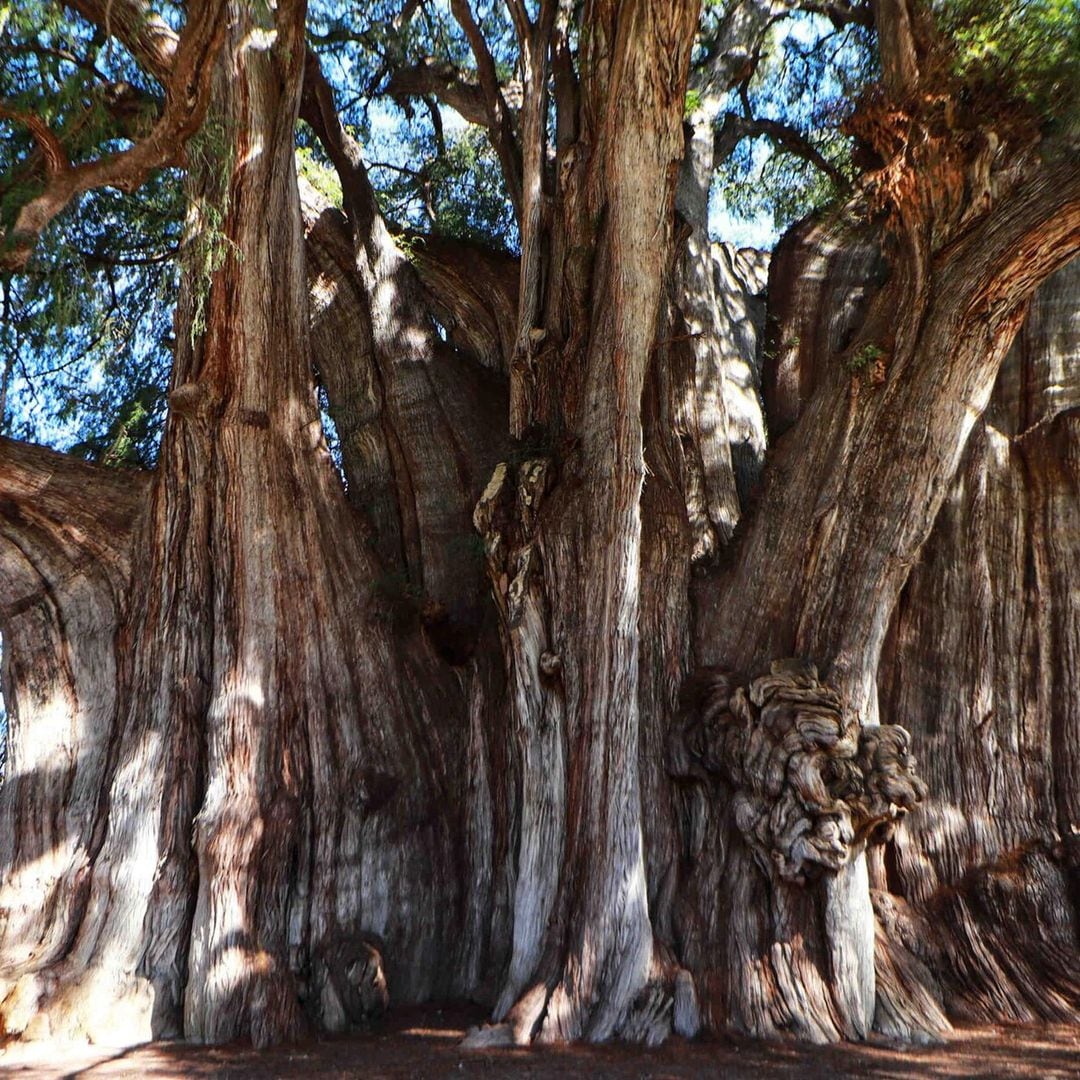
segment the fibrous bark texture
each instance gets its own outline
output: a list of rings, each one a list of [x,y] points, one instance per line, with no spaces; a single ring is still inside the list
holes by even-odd
[[[0,507],[4,573],[0,579],[4,643],[4,698],[8,716],[7,770],[0,800],[0,955],[3,959],[0,987],[10,972],[44,967],[65,955],[85,909],[91,868],[101,842],[103,819],[102,794],[115,750],[112,737],[117,700],[117,659],[114,645],[130,570],[129,547],[133,520],[145,500],[146,480],[75,463],[57,454],[5,441]]]
[[[820,683],[814,665],[795,660],[773,662],[769,673],[753,679],[747,687],[739,686],[730,675],[720,672],[699,675],[690,686],[686,728],[680,731],[672,752],[674,770],[687,776],[694,767],[722,778],[733,792],[733,816],[740,835],[767,872],[777,871],[781,880],[802,884],[821,868],[837,870],[848,862],[854,849],[876,833],[878,840],[890,825],[925,798],[927,787],[915,773],[908,732],[894,725],[862,727],[835,692]]]
[[[1074,683],[1078,653],[1077,576],[1080,571],[1080,464],[1078,454],[1080,264],[1074,263],[1051,278],[1040,291],[1005,363],[986,414],[976,426],[946,504],[895,611],[879,680],[882,716],[899,717],[911,728],[933,798],[898,830],[881,869],[883,916],[906,930],[905,943],[934,973],[949,1013],[965,1020],[1076,1020],[1080,1001],[1077,894],[1078,785],[1076,751],[1080,732]]]
[[[918,54],[887,66],[894,110],[873,99],[856,121],[884,163],[849,206],[792,229],[771,259],[708,240],[707,197],[719,100],[785,2],[735,4],[691,116],[683,116],[698,5],[634,0],[509,6],[522,55],[518,94],[501,87],[468,2],[451,4],[477,59],[478,82],[452,91],[492,134],[521,223],[521,258],[441,238],[394,237],[303,33],[303,4],[227,4],[210,117],[228,147],[217,170],[194,164],[186,181],[192,216],[165,435],[155,472],[120,474],[0,441],[0,617],[10,724],[8,778],[0,789],[0,1018],[3,1035],[270,1041],[365,1023],[389,1003],[469,996],[490,1004],[495,1022],[469,1037],[478,1045],[727,1031],[808,1038],[935,1037],[954,1019],[1077,1019],[1077,889],[1080,884],[1080,626],[1074,608],[1080,570],[1080,270],[1061,266],[1080,242],[1080,183],[1065,163],[918,111]],[[340,211],[295,180],[293,129],[302,112],[342,179]],[[176,35],[124,3],[115,27],[158,76],[169,76]],[[321,434],[317,384],[340,436],[340,476]],[[427,66],[395,85],[451,92]],[[223,259],[197,257],[212,224]],[[571,16],[585,25],[570,63]],[[874,5],[886,21],[908,7]]]

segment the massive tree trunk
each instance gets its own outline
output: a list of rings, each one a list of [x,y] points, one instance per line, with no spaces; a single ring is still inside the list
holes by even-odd
[[[1002,369],[987,412],[977,423],[945,505],[893,614],[879,675],[881,713],[901,717],[912,730],[925,778],[935,798],[900,827],[892,844],[884,849],[875,898],[884,922],[900,928],[908,946],[935,975],[944,1005],[960,1019],[1078,1020],[1080,1000],[1080,923],[1077,908],[1077,701],[1069,690],[1077,662],[1076,576],[1080,571],[1080,460],[1077,456],[1080,262],[1073,262],[1042,287]]]
[[[750,696],[760,715],[730,695],[729,679],[706,686],[690,712],[690,755],[736,790],[722,830],[736,837],[722,884],[715,873],[701,875],[732,914],[717,961],[725,972],[746,971],[730,989],[729,1008],[738,1025],[763,1034],[789,1027],[811,1038],[863,1037],[875,1023],[907,1038],[935,1034],[945,1021],[927,986],[889,950],[895,934],[876,925],[864,847],[887,836],[889,821],[922,800],[926,787],[912,775],[907,731],[891,724],[878,728],[878,668],[890,616],[948,491],[973,426],[984,409],[1034,287],[1074,253],[1080,218],[1076,171],[1072,161],[1032,165],[1032,133],[1019,125],[1002,138],[961,112],[941,114],[904,65],[885,55],[885,100],[866,101],[851,125],[886,163],[864,183],[879,223],[854,231],[843,215],[814,222],[787,238],[771,264],[770,301],[773,335],[768,383],[777,438],[766,472],[763,492],[726,566],[696,584],[698,661],[748,676],[772,668],[773,680],[754,684]],[[801,718],[799,701],[831,709],[814,685],[819,671],[844,704],[823,732]],[[901,3],[878,8],[879,33],[907,33],[890,23],[908,10]],[[747,884],[746,846],[765,870],[756,887]],[[813,669],[775,663],[789,655],[814,663]],[[758,728],[768,728],[775,746],[766,758]],[[770,769],[795,771],[784,783],[770,780]],[[800,883],[810,869],[821,882],[806,891]]]
[[[708,243],[706,190],[720,70],[683,126],[696,3],[586,3],[576,72],[567,69],[567,7],[511,5],[525,63],[521,158],[502,146],[523,225],[521,260],[444,240],[398,247],[302,33],[303,5],[231,5],[210,118],[223,159],[188,176],[194,228],[221,221],[185,269],[167,428],[154,474],[119,474],[7,441],[0,448],[0,603],[11,726],[7,781],[0,790],[0,1008],[4,1034],[274,1041],[305,1029],[345,1030],[392,1003],[471,995],[491,1006],[496,1023],[472,1036],[477,1044],[732,1030],[818,1039],[933,1036],[957,1018],[1077,1018],[1077,766],[1077,507],[1076,266],[1054,276],[1005,360],[1034,288],[1080,245],[1080,181],[1071,162],[1039,163],[1021,149],[991,185],[979,138],[938,128],[904,98],[931,149],[907,189],[884,167],[859,203],[793,230],[771,260],[764,348],[764,258]],[[297,188],[291,154],[301,109],[342,178],[344,212]],[[341,440],[344,491],[322,438],[313,380],[320,381]],[[781,3],[746,3],[742,33],[759,36]],[[886,152],[892,113],[872,106],[862,133]],[[557,100],[554,154],[545,149],[548,85]],[[500,139],[515,135],[497,100],[488,119]],[[911,75],[902,64],[886,80],[900,97]]]
[[[78,918],[50,922],[49,934],[9,918],[4,929],[20,938],[4,955],[6,1030],[132,1039],[179,1032],[210,1042],[246,1034],[259,1044],[298,1034],[306,1012],[328,1029],[345,1027],[379,1004],[386,988],[378,948],[384,947],[396,991],[405,999],[448,994],[455,986],[461,901],[459,804],[447,780],[463,769],[467,702],[461,685],[412,626],[397,634],[391,604],[375,590],[381,572],[345,499],[323,443],[312,386],[301,221],[292,157],[303,62],[303,6],[282,4],[271,27],[258,29],[244,4],[231,9],[213,116],[232,144],[222,185],[224,264],[205,283],[192,268],[179,304],[178,346],[161,460],[131,532],[109,531],[111,519],[93,520],[100,502],[89,488],[84,561],[97,555],[90,543],[100,530],[121,549],[106,565],[132,563],[122,615],[116,624],[116,575],[103,575],[88,598],[59,587],[76,573],[33,556],[34,519],[14,508],[8,515],[14,540],[43,579],[50,629],[89,630],[64,640],[79,662],[14,680],[15,730],[33,739],[34,709],[63,709],[53,698],[88,699],[83,668],[114,634],[117,661],[99,666],[94,729],[69,747],[78,781],[97,788],[87,820],[72,823],[57,852],[59,874],[78,877]],[[67,803],[66,773],[34,775],[16,737],[4,807],[16,807],[15,831],[26,848],[55,845],[50,828],[21,826],[37,799],[40,812]],[[212,178],[195,174],[190,183],[201,200],[216,197]],[[57,713],[50,726],[85,725],[81,710],[70,718]],[[77,524],[65,522],[61,540],[78,545]]]

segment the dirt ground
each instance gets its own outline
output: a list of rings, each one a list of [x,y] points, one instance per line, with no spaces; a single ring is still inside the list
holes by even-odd
[[[674,1038],[656,1050],[622,1045],[545,1047],[527,1050],[465,1051],[459,1045],[468,1027],[484,1019],[474,1008],[399,1009],[372,1033],[313,1041],[261,1053],[241,1045],[211,1048],[161,1042],[127,1050],[100,1047],[10,1046],[0,1050],[0,1074],[27,1080],[208,1077],[241,1080],[259,1077],[333,1078],[417,1078],[468,1077],[564,1080],[579,1076],[624,1080],[628,1078],[751,1077],[805,1078],[862,1077],[929,1078],[968,1077],[1080,1078],[1080,1030],[1062,1026],[969,1028],[958,1031],[944,1046],[926,1049],[863,1045],[819,1048],[800,1044],[765,1045],[739,1041],[686,1041]]]

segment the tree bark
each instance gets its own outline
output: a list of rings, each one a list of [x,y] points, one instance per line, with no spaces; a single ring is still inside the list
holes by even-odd
[[[645,3],[594,4],[586,10],[577,141],[559,150],[557,209],[562,234],[578,244],[552,248],[542,291],[534,277],[543,259],[523,263],[518,320],[536,319],[518,338],[511,378],[511,431],[549,452],[530,455],[517,470],[498,469],[476,512],[501,610],[514,720],[523,753],[521,859],[516,887],[514,953],[497,1016],[509,1007],[506,1025],[478,1035],[477,1041],[626,1036],[657,1040],[670,1026],[670,979],[653,944],[643,852],[639,751],[640,737],[641,496],[644,473],[642,397],[672,251],[671,210],[681,143],[680,121],[698,5],[680,3],[665,11]],[[522,251],[535,251],[544,241],[528,223]],[[554,866],[542,856],[555,850]]]
[[[1005,351],[1025,310],[1034,275],[1052,270],[1071,248],[1077,205],[1073,181],[1050,167],[951,246],[940,237],[931,273],[919,227],[892,263],[891,275],[867,298],[851,286],[875,277],[875,242],[846,236],[837,244],[836,226],[823,221],[794,236],[772,262],[770,306],[774,318],[773,371],[767,382],[778,422],[791,424],[773,450],[762,498],[729,566],[698,584],[698,659],[739,672],[760,672],[770,657],[793,655],[812,659],[868,725],[878,723],[878,662],[890,614],[934,521],[973,424],[986,405]],[[771,923],[728,928],[727,970],[733,954],[753,941],[759,973],[738,990],[736,1024],[762,1033],[791,1024],[812,1038],[869,1032],[876,1013],[890,1013],[904,1037],[933,1036],[942,1026],[941,1010],[923,993],[875,977],[875,927],[861,845],[854,843],[843,866],[823,880],[818,943],[803,930],[804,953],[781,973],[773,945],[788,939],[790,899],[777,903],[787,886],[774,881]],[[781,1003],[766,989],[772,979],[782,985]],[[798,923],[815,926],[813,914],[804,910]],[[783,292],[785,282],[797,283],[790,302]],[[737,912],[740,897],[725,904]]]
[[[415,632],[394,640],[391,614],[374,589],[378,558],[364,546],[322,443],[311,380],[300,212],[291,155],[303,60],[303,7],[282,4],[269,31],[259,31],[242,5],[231,8],[215,99],[218,120],[232,143],[223,229],[228,256],[210,280],[203,334],[193,321],[200,282],[190,273],[181,299],[170,416],[148,505],[136,528],[130,595],[116,644],[120,658],[107,817],[86,885],[85,911],[62,955],[9,984],[3,1007],[6,1031],[128,1039],[180,1033],[207,1042],[247,1035],[260,1045],[299,1033],[308,1016],[332,1031],[356,1022],[385,1002],[385,977],[379,947],[395,955],[386,968],[402,1000],[448,993],[455,984],[458,926],[463,890],[454,869],[460,807],[446,779],[460,771],[467,719],[463,688]]]
[[[936,1036],[954,1019],[1076,1019],[1080,715],[1075,704],[1078,454],[1074,265],[1052,278],[1005,358],[1034,289],[1080,245],[1080,190],[1074,165],[997,144],[988,132],[942,132],[913,105],[919,56],[889,68],[889,85],[922,133],[913,188],[896,182],[904,153],[872,175],[858,204],[795,229],[771,260],[764,349],[764,259],[707,242],[708,116],[745,59],[732,42],[760,37],[782,3],[737,5],[698,111],[682,124],[697,4],[593,0],[582,9],[577,73],[568,68],[567,7],[543,2],[533,23],[524,4],[511,7],[527,65],[520,156],[503,100],[482,90],[506,159],[521,169],[522,260],[443,240],[398,242],[382,217],[359,155],[303,45],[303,4],[230,5],[212,101],[222,160],[189,176],[193,234],[220,216],[213,258],[185,266],[167,429],[153,475],[108,473],[35,448],[0,442],[0,609],[12,747],[0,801],[0,1016],[5,1034],[275,1042],[306,1029],[345,1030],[395,1003],[468,995],[491,1004],[496,1024],[471,1035],[473,1045],[729,1030],[815,1039]],[[343,179],[344,214],[296,187],[292,144],[301,107]],[[321,431],[313,379],[318,378],[341,439],[343,479],[335,474]],[[140,46],[167,75],[171,39],[154,23]],[[891,113],[870,101],[863,134],[886,144]],[[548,85],[556,98],[554,161],[545,152]],[[879,4],[879,19],[903,18],[906,4]]]
[[[950,1014],[966,1020],[1076,1021],[1080,993],[1076,894],[1076,697],[1066,691],[1077,656],[1075,583],[1079,565],[1077,407],[1080,399],[1075,360],[1080,347],[1075,322],[1080,263],[1073,262],[1043,285],[1001,371],[986,415],[977,423],[944,508],[893,615],[879,677],[881,712],[902,717],[911,728],[933,798],[898,829],[893,844],[884,849],[875,898],[885,923],[909,930],[902,940],[936,976],[934,986]]]
[[[5,781],[0,800],[0,861],[5,869],[0,892],[0,992],[20,975],[62,958],[83,916],[92,864],[101,843],[102,793],[116,749],[112,736],[117,706],[117,663],[114,644],[128,582],[132,523],[146,497],[147,477],[92,467],[48,451],[4,440],[0,473],[0,507],[4,573],[0,585],[5,653],[4,694],[9,734]]]

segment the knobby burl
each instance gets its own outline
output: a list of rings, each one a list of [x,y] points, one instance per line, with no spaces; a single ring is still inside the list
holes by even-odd
[[[884,839],[891,824],[927,796],[926,784],[916,775],[908,731],[897,725],[863,727],[835,690],[819,682],[817,667],[801,660],[774,660],[769,671],[745,684],[737,676],[719,669],[703,669],[688,682],[669,746],[669,768],[674,776],[722,781],[730,791],[733,817],[739,831],[767,873],[773,869],[784,880],[802,883],[815,868],[837,871],[864,842]]]

